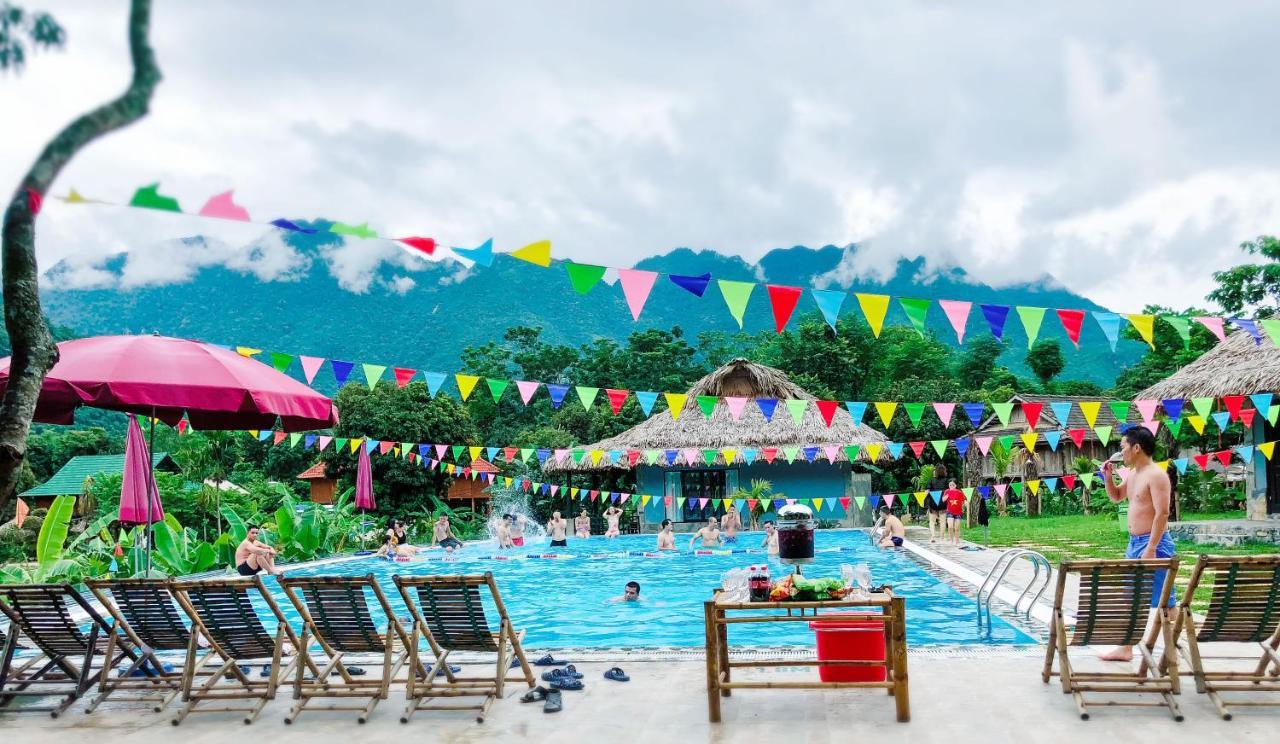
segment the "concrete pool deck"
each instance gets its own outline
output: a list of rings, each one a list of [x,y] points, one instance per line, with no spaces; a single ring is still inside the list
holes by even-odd
[[[701,661],[626,663],[631,683],[606,682],[601,676],[613,663],[582,663],[586,690],[564,693],[564,711],[545,715],[540,704],[520,704],[522,685],[494,704],[483,725],[461,712],[421,712],[406,726],[397,721],[403,706],[402,686],[380,705],[367,725],[356,724],[353,714],[308,712],[291,726],[281,720],[290,703],[287,692],[267,706],[257,722],[247,727],[231,714],[196,715],[177,728],[169,724],[173,709],[162,714],[113,702],[86,716],[82,702],[57,721],[42,714],[0,715],[0,730],[5,740],[27,744],[101,744],[105,741],[126,741],[130,744],[219,744],[235,737],[279,744],[310,744],[337,740],[465,742],[586,742],[674,744],[688,742],[775,742],[824,744],[864,738],[876,742],[1019,742],[1138,741],[1183,742],[1271,740],[1280,724],[1280,709],[1240,708],[1232,722],[1221,721],[1206,696],[1196,694],[1187,676],[1179,701],[1187,720],[1176,724],[1164,709],[1096,707],[1090,721],[1080,721],[1071,700],[1057,684],[1041,684],[1038,653],[960,659],[913,653],[909,662],[912,722],[896,723],[891,698],[878,691],[818,691],[762,690],[739,691],[723,702],[723,723],[708,724],[704,667]],[[744,670],[759,678],[807,678],[814,671],[780,667],[772,670]]]

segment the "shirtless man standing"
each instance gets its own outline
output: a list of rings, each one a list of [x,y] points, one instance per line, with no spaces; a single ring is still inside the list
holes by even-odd
[[[497,537],[500,551],[510,548],[515,547],[512,541],[511,530],[512,519],[510,515],[503,515],[497,529]]]
[[[661,524],[661,529],[657,536],[657,551],[675,551],[676,548],[671,519],[664,519]]]
[[[276,568],[274,564],[276,553],[275,549],[262,543],[258,542],[259,528],[255,525],[250,525],[247,530],[246,537],[237,548],[234,559],[238,573],[242,576],[252,576],[262,571],[278,576],[283,574],[282,570]]]
[[[1175,546],[1166,530],[1169,514],[1171,495],[1171,481],[1166,471],[1154,463],[1155,438],[1145,426],[1133,426],[1124,433],[1119,454],[1130,471],[1125,481],[1117,487],[1113,482],[1114,461],[1108,460],[1103,467],[1103,478],[1108,496],[1113,503],[1129,500],[1128,528],[1130,539],[1125,558],[1135,559],[1169,558],[1174,556]],[[1099,657],[1105,660],[1131,661],[1133,657],[1132,647],[1119,647]],[[1167,571],[1157,571],[1153,578],[1152,607],[1156,607]],[[1169,614],[1176,604],[1175,592],[1171,590],[1165,611]]]
[[[590,518],[585,507],[581,511],[580,515],[575,520],[575,534],[577,538],[584,539],[590,537]]]
[[[560,511],[554,511],[547,527],[547,531],[551,539],[550,544],[551,547],[563,547],[567,546],[566,534],[567,522],[561,516]]]
[[[737,543],[738,539],[737,534],[742,527],[742,523],[741,518],[735,506],[730,504],[723,519],[724,537],[723,541],[725,545]]]
[[[620,535],[619,524],[619,520],[624,511],[613,504],[609,506],[603,514],[607,521],[607,528],[604,537],[609,538],[615,538]]]
[[[689,544],[689,549],[692,550],[695,541],[701,539],[703,548],[713,548],[721,546],[721,535],[716,517],[711,517],[708,521],[707,525],[697,531],[691,538]]]
[[[892,514],[891,508],[883,504],[879,509],[880,516],[877,522],[877,527],[882,526],[884,531],[877,545],[882,548],[895,547],[901,547],[905,539],[905,527],[899,518]]]

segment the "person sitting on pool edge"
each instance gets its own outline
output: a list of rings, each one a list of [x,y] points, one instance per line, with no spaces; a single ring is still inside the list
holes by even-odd
[[[566,534],[567,522],[561,516],[560,511],[554,511],[551,520],[548,522],[547,529],[548,534],[551,539],[550,544],[551,547],[563,547],[567,546]]]
[[[736,505],[730,504],[723,519],[722,524],[724,530],[723,541],[724,545],[735,544],[738,542],[738,531],[743,528],[741,518],[735,506]]]
[[[418,551],[417,547],[409,544],[407,532],[403,522],[393,517],[389,522],[384,537],[384,543],[376,555],[384,557],[394,557],[398,555],[412,556]]]
[[[717,520],[714,516],[708,519],[707,525],[697,531],[691,538],[689,544],[689,549],[692,550],[695,541],[701,538],[703,548],[711,548],[720,547],[721,543],[721,535]]]
[[[627,602],[639,602],[641,587],[639,583],[635,581],[630,581],[625,584],[623,595],[609,600],[610,603]]]
[[[277,551],[273,548],[258,541],[259,529],[258,525],[248,525],[245,538],[236,549],[234,560],[238,573],[242,576],[252,576],[263,571],[276,576],[282,575],[283,571],[275,567],[274,562]]]
[[[438,544],[450,553],[462,547],[462,543],[452,531],[448,516],[442,514],[433,526],[433,530],[432,545],[434,546]]]
[[[503,550],[515,547],[512,537],[512,532],[511,528],[512,522],[512,516],[509,514],[504,514],[498,524],[497,529],[497,538],[499,550]]]
[[[760,547],[767,549],[769,555],[778,555],[779,551],[778,542],[778,536],[775,523],[771,520],[764,522],[765,537]]]
[[[673,551],[677,550],[675,542],[671,519],[664,519],[661,524],[661,529],[657,536],[657,551]]]
[[[893,515],[889,505],[882,505],[879,509],[880,517],[877,521],[877,526],[883,524],[884,534],[877,545],[882,548],[902,546],[905,538],[905,527],[899,518]]]
[[[620,534],[619,521],[624,511],[615,505],[610,505],[603,514],[607,522],[607,528],[604,537],[609,538],[617,538]]]
[[[591,533],[590,520],[587,510],[584,506],[579,516],[575,520],[575,536],[580,539],[585,539],[589,537]]]

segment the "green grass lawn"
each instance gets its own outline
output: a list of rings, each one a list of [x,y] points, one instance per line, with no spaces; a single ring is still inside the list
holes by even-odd
[[[1125,523],[1112,516],[1058,516],[1031,518],[1021,517],[1001,517],[992,515],[989,532],[990,544],[996,547],[1025,547],[1042,553],[1055,564],[1064,559],[1089,558],[1122,558],[1129,541]],[[1189,580],[1197,554],[1206,553],[1221,555],[1251,554],[1280,552],[1280,546],[1252,542],[1236,547],[1211,546],[1179,541],[1176,549],[1182,560],[1175,585],[1183,591]],[[1230,512],[1219,514],[1183,514],[1184,521],[1243,518],[1243,512]],[[1192,606],[1202,612],[1208,600],[1209,586],[1203,583]],[[982,539],[981,527],[965,530],[965,538],[979,543]]]

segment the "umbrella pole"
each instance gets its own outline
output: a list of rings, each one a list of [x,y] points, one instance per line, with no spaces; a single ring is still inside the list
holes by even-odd
[[[152,491],[156,488],[153,469],[154,461],[153,448],[154,450],[155,408],[153,407],[149,425],[147,474],[148,480],[146,497],[147,505],[146,546],[146,577],[150,575],[152,564],[153,513],[152,506]]]

